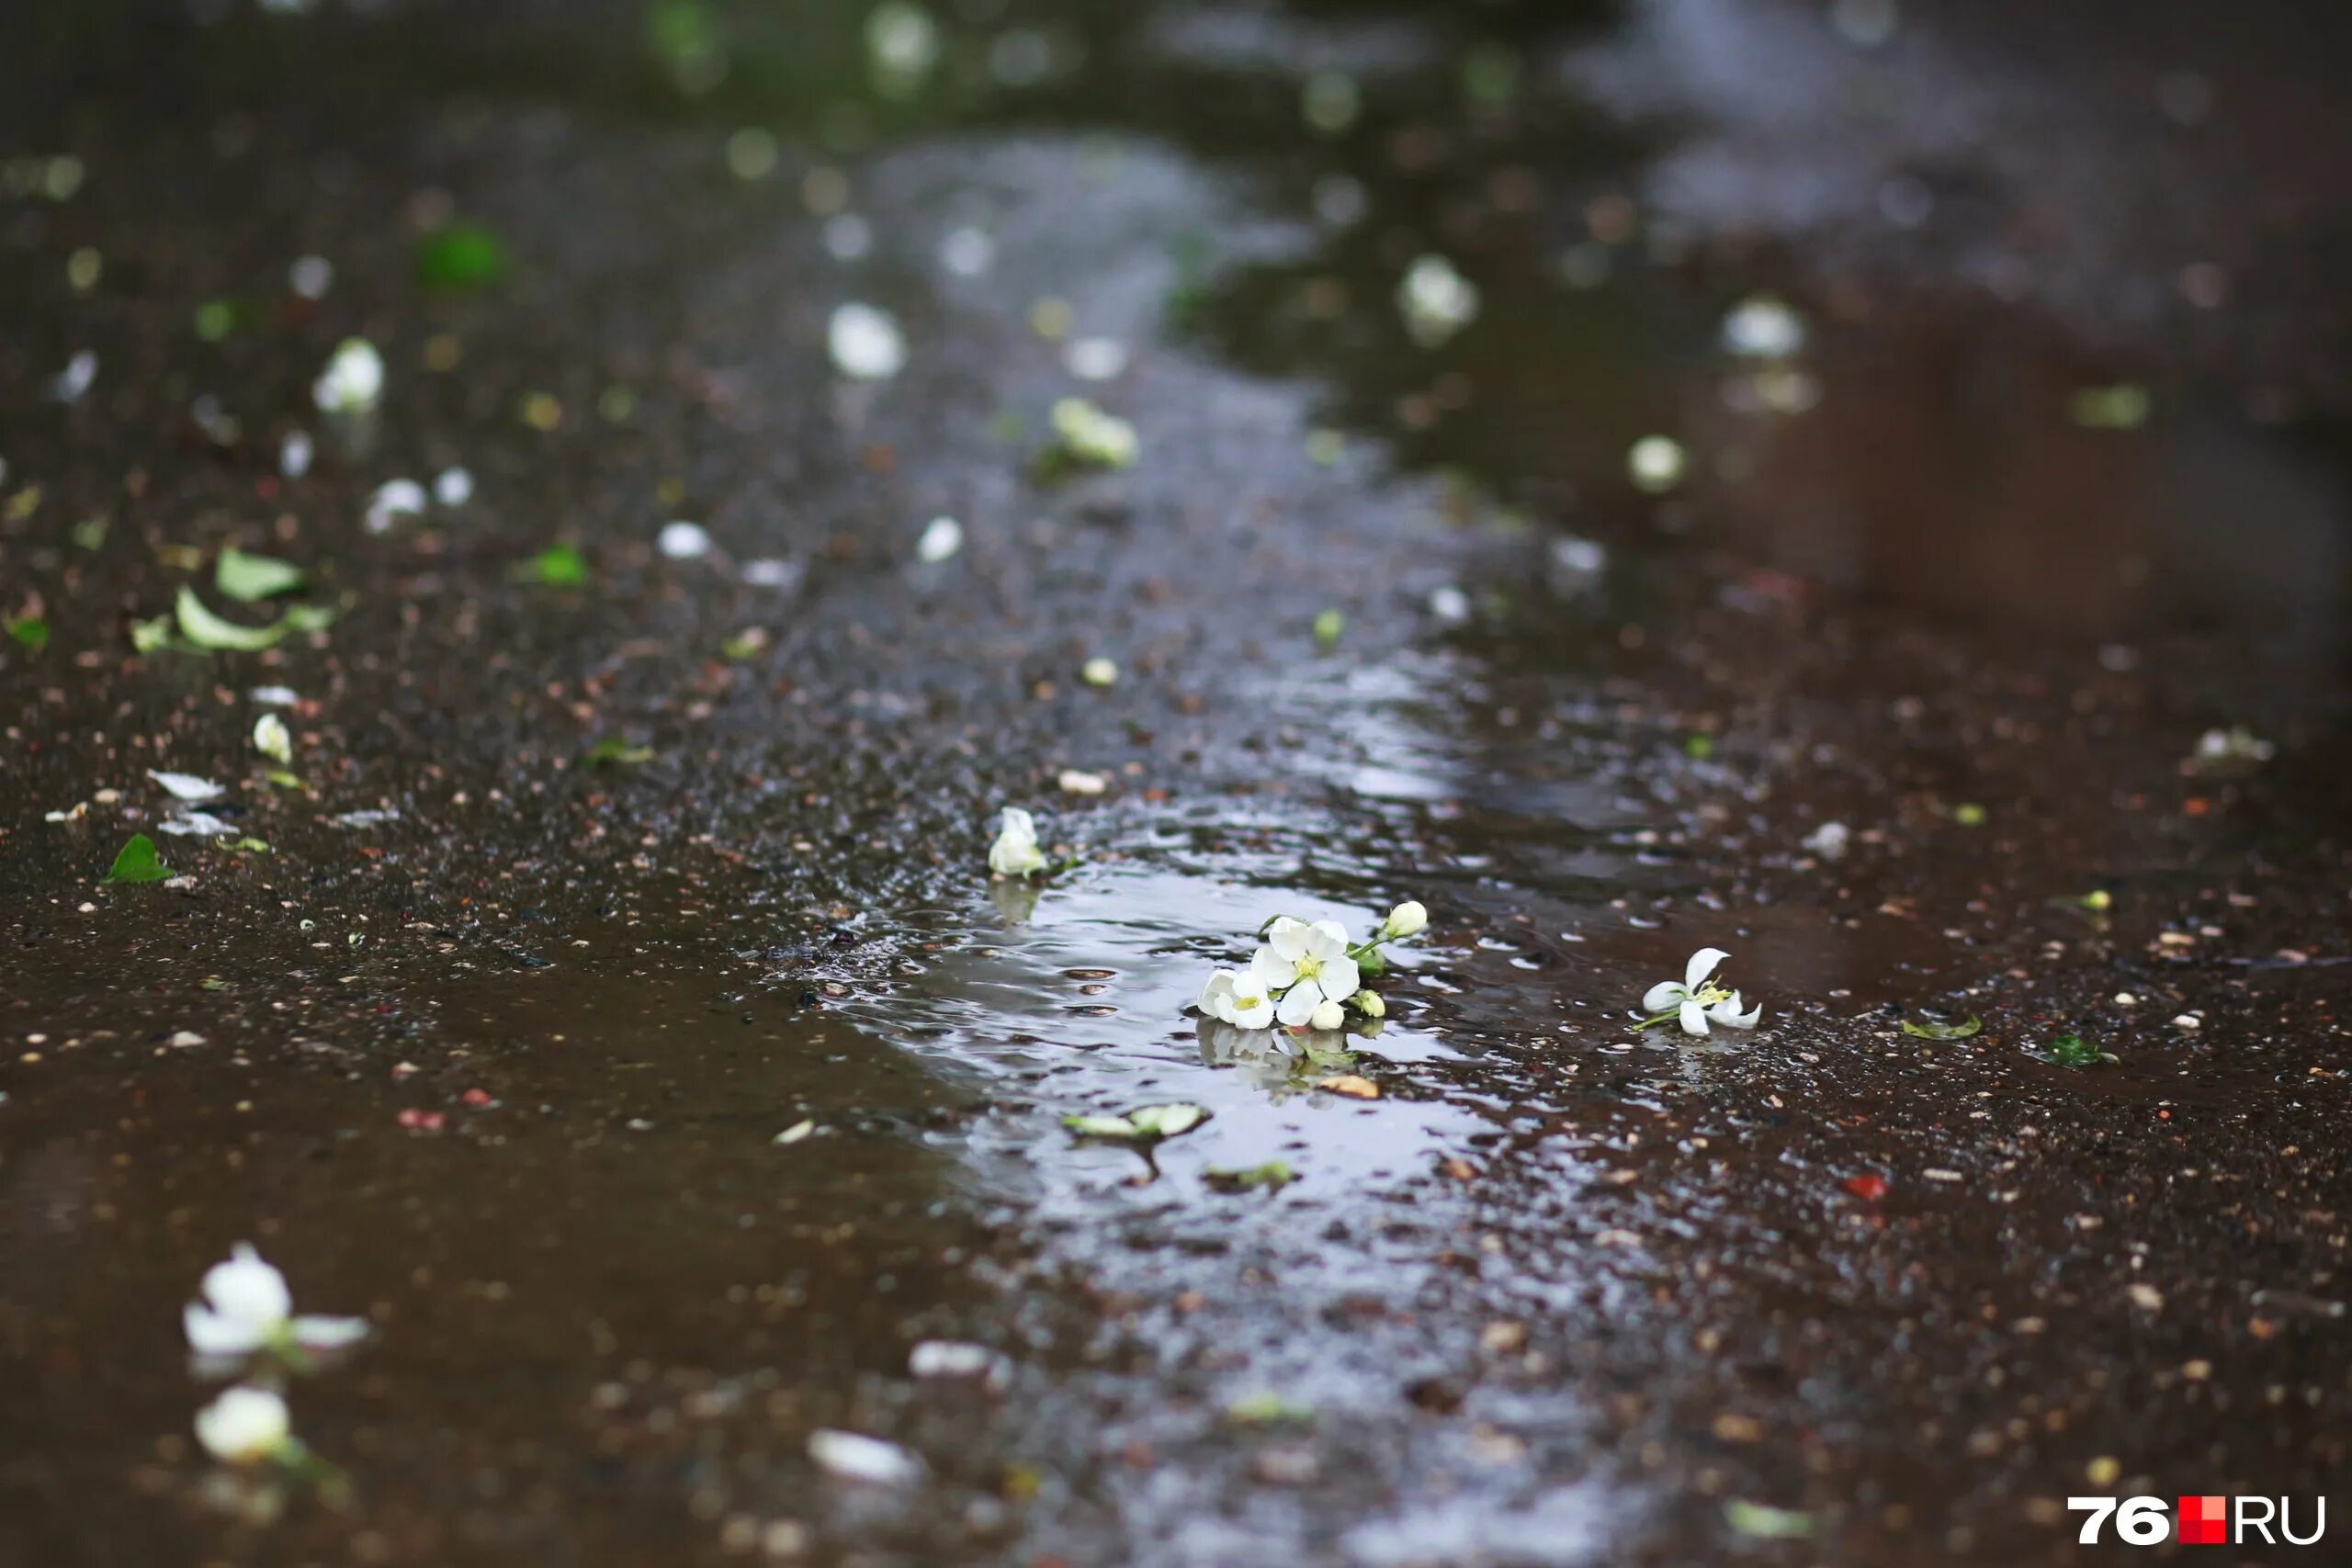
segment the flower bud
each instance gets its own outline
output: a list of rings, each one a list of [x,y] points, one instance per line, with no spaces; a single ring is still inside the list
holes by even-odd
[[[1335,1032],[1344,1027],[1345,1016],[1341,1004],[1327,998],[1316,1007],[1309,1019],[1310,1028],[1319,1032]]]
[[[290,1437],[288,1409],[281,1396],[266,1390],[240,1386],[227,1390],[197,1416],[196,1431],[204,1447],[219,1460],[232,1463],[249,1463],[273,1456],[285,1448]]]
[[[1384,922],[1381,931],[1384,938],[1393,940],[1409,937],[1422,931],[1428,923],[1427,910],[1419,901],[1408,900],[1396,906]]]
[[[1365,1017],[1374,1019],[1385,1018],[1386,1010],[1384,999],[1375,991],[1366,988],[1359,991],[1351,999],[1352,1005]]]

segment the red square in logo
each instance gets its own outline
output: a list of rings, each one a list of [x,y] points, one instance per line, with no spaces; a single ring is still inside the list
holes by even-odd
[[[2181,1544],[2226,1544],[2227,1498],[2219,1495],[2184,1496],[2177,1498],[2177,1538]]]

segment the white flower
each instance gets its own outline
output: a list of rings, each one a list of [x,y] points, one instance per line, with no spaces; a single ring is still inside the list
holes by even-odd
[[[1683,479],[1687,468],[1687,456],[1681,445],[1668,437],[1654,435],[1636,441],[1628,452],[1628,473],[1636,488],[1649,494],[1661,494],[1675,489]]]
[[[1443,257],[1430,254],[1414,262],[1398,286],[1397,300],[1410,336],[1422,348],[1438,348],[1477,317],[1480,300],[1479,290]]]
[[[940,516],[929,523],[918,539],[915,551],[918,561],[927,565],[936,565],[950,559],[960,551],[964,541],[964,531],[959,522],[953,517]]]
[[[184,1325],[190,1346],[199,1356],[233,1357],[289,1344],[313,1349],[335,1348],[356,1342],[368,1333],[367,1322],[355,1318],[291,1315],[292,1299],[282,1273],[261,1258],[250,1245],[239,1244],[229,1261],[216,1265],[203,1277],[203,1303],[190,1303],[184,1311]]]
[[[314,401],[322,412],[338,414],[355,414],[370,411],[380,398],[385,378],[384,362],[376,348],[365,339],[356,337],[344,340],[313,386]]]
[[[1760,1016],[1761,1006],[1742,1014],[1740,995],[1708,983],[1708,978],[1728,954],[1721,949],[1704,948],[1690,956],[1682,983],[1661,982],[1645,994],[1641,1006],[1653,1021],[1676,1016],[1683,1032],[1693,1036],[1708,1035],[1711,1023],[1736,1029],[1753,1029]]]
[[[364,525],[369,533],[379,534],[389,531],[399,517],[422,515],[427,508],[427,495],[424,487],[413,479],[403,478],[387,481],[371,495],[364,517]]]
[[[1335,921],[1305,922],[1280,916],[1269,930],[1267,942],[1252,958],[1249,977],[1270,993],[1282,993],[1276,1015],[1283,1025],[1295,1028],[1308,1024],[1316,1010],[1324,1001],[1344,1002],[1359,989],[1359,965],[1350,954],[1346,930]]]
[[[1722,342],[1727,353],[1745,358],[1784,359],[1796,355],[1804,346],[1806,333],[1803,319],[1782,301],[1770,295],[1758,295],[1743,301],[1725,317],[1722,330]]]
[[[1001,813],[1000,833],[989,852],[989,863],[992,873],[1001,877],[1024,878],[1045,868],[1046,863],[1039,846],[1033,818],[1025,809],[1006,807]]]
[[[259,752],[283,765],[290,763],[292,750],[290,731],[283,719],[274,713],[266,713],[257,719],[253,733],[253,744]]]
[[[1197,1010],[1207,1016],[1243,1029],[1261,1030],[1272,1026],[1277,1011],[1272,998],[1252,975],[1220,968],[1212,973],[1196,1003]]]
[[[808,1447],[811,1458],[824,1470],[845,1479],[876,1484],[896,1485],[916,1481],[922,1470],[919,1460],[897,1445],[860,1434],[820,1428],[810,1435]]]
[[[1345,1013],[1340,1002],[1328,998],[1316,1006],[1309,1019],[1309,1027],[1319,1032],[1335,1032],[1345,1026]]]
[[[907,344],[898,322],[888,312],[859,302],[838,306],[830,318],[828,338],[830,353],[837,368],[844,375],[861,380],[882,380],[897,375],[907,360]]]
[[[273,1457],[286,1449],[290,1440],[290,1420],[285,1401],[276,1393],[242,1385],[226,1390],[196,1416],[195,1430],[204,1447],[218,1459],[227,1463],[244,1464]]]
[[[692,521],[677,520],[664,525],[657,536],[657,548],[665,558],[680,560],[697,558],[708,553],[711,547],[711,539],[706,529]]]
[[[1426,928],[1429,919],[1425,907],[1417,900],[1408,900],[1396,905],[1380,927],[1381,940],[1397,940],[1411,937]]]

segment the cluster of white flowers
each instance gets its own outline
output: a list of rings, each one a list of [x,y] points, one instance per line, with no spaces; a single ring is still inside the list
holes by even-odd
[[[202,1300],[184,1308],[184,1329],[200,1365],[237,1364],[267,1355],[283,1367],[306,1368],[309,1352],[343,1348],[365,1338],[369,1327],[364,1319],[294,1314],[291,1292],[281,1272],[262,1259],[251,1245],[238,1245],[230,1259],[209,1269],[201,1284]],[[198,1414],[194,1427],[203,1448],[226,1464],[247,1465],[266,1461],[315,1477],[325,1471],[293,1435],[286,1398],[273,1387],[241,1382],[228,1389]]]
[[[1250,1031],[1280,1026],[1329,1032],[1345,1027],[1350,1008],[1371,1020],[1385,1016],[1385,1001],[1361,982],[1367,973],[1376,975],[1386,968],[1380,946],[1419,933],[1427,924],[1427,911],[1418,901],[1398,904],[1367,942],[1351,943],[1344,926],[1336,920],[1303,921],[1285,916],[1275,917],[1263,930],[1264,941],[1244,970],[1217,969],[1209,976],[1194,1006],[1207,1017]]]

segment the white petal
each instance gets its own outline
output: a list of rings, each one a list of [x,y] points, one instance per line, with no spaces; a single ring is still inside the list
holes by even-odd
[[[1289,917],[1279,917],[1267,932],[1267,942],[1274,953],[1282,958],[1294,961],[1310,953],[1310,926]]]
[[[903,1449],[874,1438],[843,1431],[821,1429],[812,1433],[808,1440],[808,1453],[820,1467],[840,1477],[871,1483],[895,1485],[913,1482],[921,1473],[921,1462]]]
[[[1685,1033],[1693,1036],[1706,1036],[1709,1032],[1707,1017],[1701,1004],[1693,998],[1682,1002],[1679,1010],[1679,1025]]]
[[[1729,954],[1723,950],[1703,947],[1692,955],[1686,968],[1685,987],[1693,991],[1699,989],[1704,981]]]
[[[1641,1005],[1645,1013],[1655,1015],[1673,1010],[1689,996],[1688,987],[1672,982],[1661,982],[1645,993]]]
[[[1273,946],[1268,945],[1261,947],[1253,956],[1249,971],[1249,979],[1262,990],[1270,993],[1279,991],[1290,986],[1297,976],[1294,961],[1279,954]]]
[[[363,1318],[307,1315],[294,1318],[290,1325],[292,1336],[297,1344],[310,1349],[327,1350],[349,1346],[366,1338],[370,1331],[370,1325]]]
[[[1349,943],[1346,929],[1336,920],[1317,921],[1309,928],[1306,939],[1308,953],[1319,960],[1328,960],[1345,955]]]
[[[1227,1021],[1245,1030],[1262,1030],[1270,1027],[1275,1021],[1276,1008],[1272,998],[1262,992],[1237,998]]]
[[[1229,1006],[1234,996],[1237,977],[1232,971],[1220,968],[1213,972],[1204,984],[1195,1004],[1197,1010],[1213,1017],[1226,1017],[1224,1008]]]
[[[239,1244],[233,1250],[231,1261],[214,1266],[204,1277],[202,1294],[217,1313],[266,1333],[283,1322],[292,1310],[292,1297],[281,1273],[263,1260],[250,1245]]]
[[[1302,1027],[1308,1023],[1316,1008],[1325,999],[1319,989],[1312,984],[1301,984],[1292,987],[1283,998],[1277,1009],[1277,1016],[1281,1023],[1287,1027]]]
[[[238,1357],[247,1355],[259,1348],[264,1339],[251,1325],[224,1316],[200,1305],[190,1304],[184,1309],[184,1326],[191,1350],[203,1357]]]
[[[1740,993],[1735,992],[1725,1000],[1716,1004],[1709,1010],[1708,1016],[1714,1023],[1733,1028],[1745,1030],[1754,1028],[1760,1017],[1761,1004],[1743,1014],[1740,1010]]]
[[[1361,987],[1358,963],[1343,954],[1325,960],[1317,976],[1317,984],[1325,996],[1335,1002],[1344,1002],[1352,997]]]

